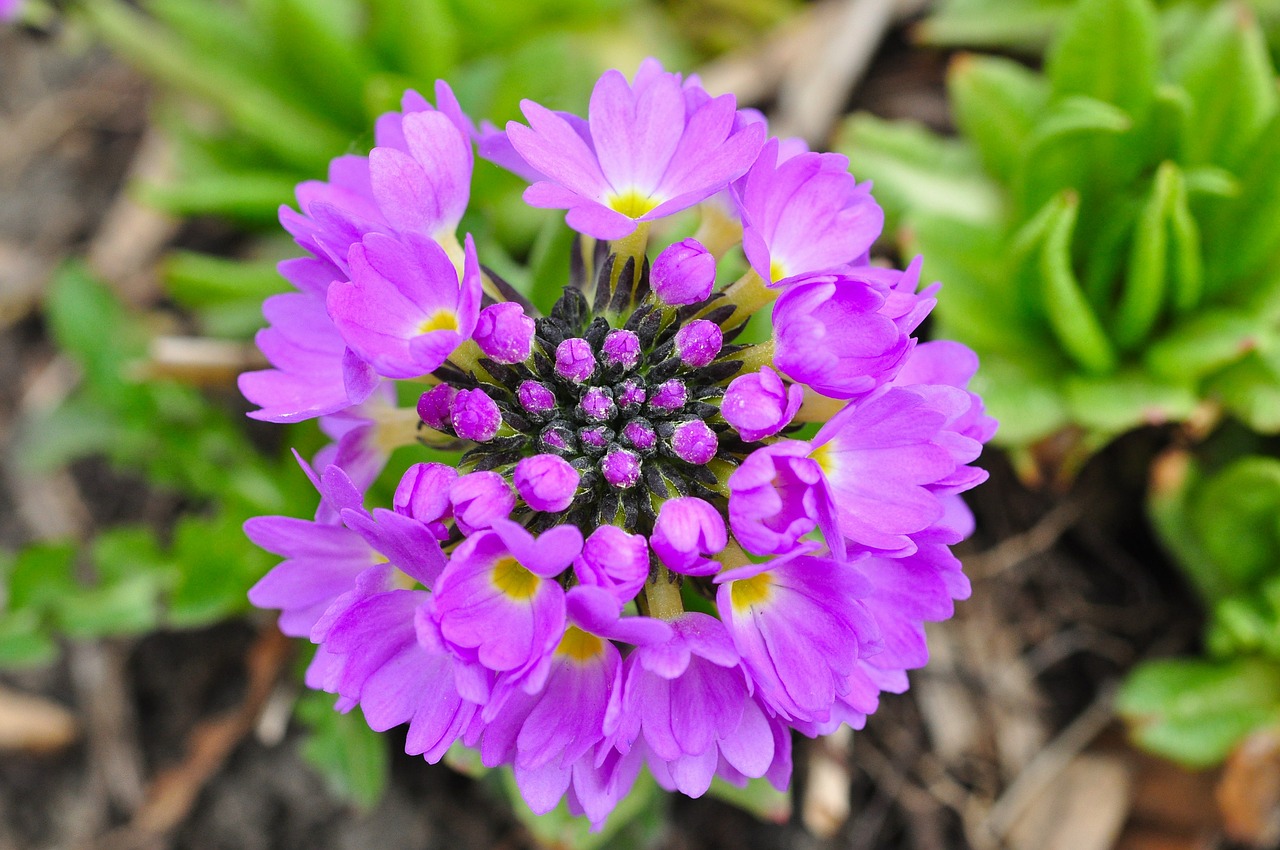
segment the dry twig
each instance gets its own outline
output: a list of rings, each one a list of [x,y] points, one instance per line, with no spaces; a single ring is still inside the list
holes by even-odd
[[[974,582],[988,580],[1026,561],[1051,549],[1061,536],[1078,522],[1084,513],[1083,505],[1076,501],[1068,500],[1057,505],[1026,532],[1007,538],[992,548],[964,559],[966,572]]]

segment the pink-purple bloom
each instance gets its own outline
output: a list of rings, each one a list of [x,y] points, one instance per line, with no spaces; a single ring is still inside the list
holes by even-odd
[[[712,195],[746,172],[758,153],[764,137],[763,125],[735,126],[735,100],[729,95],[708,99],[691,110],[680,77],[662,70],[654,61],[644,63],[631,84],[617,70],[603,74],[591,96],[586,129],[527,99],[521,105],[529,126],[512,121],[507,126],[507,135],[517,154],[543,177],[525,192],[525,199],[531,206],[568,210],[566,220],[571,227],[597,239],[617,239],[632,233],[638,221],[650,221],[681,211]]]
[[[802,274],[834,270],[855,264],[864,265],[871,246],[883,228],[883,213],[870,194],[870,184],[857,184],[848,170],[848,159],[842,155],[830,153],[803,153],[786,160],[780,160],[777,141],[768,142],[746,177],[740,190],[739,209],[743,224],[743,249],[753,269],[767,282],[778,284]]]
[[[757,778],[783,790],[791,775],[791,731],[825,735],[843,723],[858,727],[928,659],[923,624],[950,615],[970,590],[957,560],[949,551],[973,530],[972,517],[958,496],[986,478],[973,463],[996,427],[968,386],[978,367],[974,354],[956,343],[914,337],[937,298],[937,286],[919,291],[919,259],[903,272],[868,265],[883,216],[842,155],[810,153],[792,140],[766,139],[759,115],[647,60],[630,82],[616,70],[597,82],[586,118],[522,104],[528,122],[478,133],[445,84],[436,86],[436,108],[414,92],[377,121],[373,152],[335,158],[327,179],[298,187],[298,208],[281,210],[281,221],[306,254],[279,267],[297,289],[263,305],[269,325],[257,337],[271,368],[240,377],[255,417],[283,423],[316,417],[334,442],[303,468],[322,498],[314,519],[255,517],[245,532],[260,546],[284,558],[249,592],[254,605],[280,610],[280,629],[318,645],[306,683],[335,695],[342,711],[358,706],[376,731],[407,724],[406,750],[437,762],[453,746],[475,747],[486,766],[509,765],[522,796],[536,813],[563,802],[599,827],[646,768],[662,788],[703,795],[715,777],[740,786]],[[584,251],[577,242],[565,290],[547,316],[535,316],[481,261],[493,249],[456,232],[470,201],[473,148],[532,182],[524,199],[535,207],[566,210],[566,222],[598,247]],[[724,232],[738,232],[750,270],[716,290]],[[416,446],[419,457],[370,492],[390,492],[390,507],[366,506],[366,495],[396,449]],[[697,207],[716,232],[714,250],[680,231],[669,215]],[[746,344],[746,320],[772,303],[770,340]],[[656,256],[648,242],[650,223],[663,242]]]

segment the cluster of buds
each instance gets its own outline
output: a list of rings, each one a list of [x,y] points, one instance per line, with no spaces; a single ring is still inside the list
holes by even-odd
[[[949,341],[919,343],[912,334],[934,304],[935,287],[919,293],[918,264],[899,272],[867,263],[884,217],[843,156],[810,152],[794,140],[767,139],[762,118],[647,60],[630,83],[615,70],[599,79],[586,119],[523,103],[527,123],[477,131],[442,82],[435,107],[411,92],[402,111],[381,117],[372,154],[335,159],[327,182],[304,184],[281,219],[309,255],[281,265],[299,291],[271,298],[259,344],[274,368],[242,376],[241,389],[271,422],[318,418],[336,441],[305,468],[322,496],[315,520],[263,516],[245,527],[258,544],[287,558],[250,592],[255,605],[281,609],[281,628],[318,644],[307,683],[338,695],[340,710],[360,706],[373,729],[408,723],[407,750],[437,761],[456,741],[478,748],[485,765],[510,764],[529,806],[542,813],[566,797],[571,809],[601,823],[645,765],[661,785],[697,797],[717,775],[737,785],[761,776],[784,788],[790,775],[790,728],[812,736],[864,721],[882,692],[906,689],[906,671],[925,662],[923,621],[945,618],[969,587],[948,547],[970,533],[972,521],[958,494],[985,478],[972,464],[996,427],[966,385],[978,364],[970,351]],[[482,155],[529,179],[528,204],[565,211],[577,233],[560,300],[542,317],[455,232],[467,205],[475,144]],[[465,447],[457,465],[424,460],[404,471],[391,508],[368,508],[363,494],[395,446]],[[696,206],[702,214],[698,232],[650,254],[651,224]],[[747,322],[772,307],[768,340],[746,345]],[[716,284],[739,240],[747,269],[737,280]],[[398,408],[394,402],[408,382],[419,382],[417,405]]]

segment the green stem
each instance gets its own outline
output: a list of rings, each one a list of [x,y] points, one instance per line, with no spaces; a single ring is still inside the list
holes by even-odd
[[[726,214],[717,203],[705,202],[698,207],[701,215],[699,227],[693,238],[700,243],[718,260],[731,248],[742,240],[742,226],[736,219]]]
[[[848,404],[847,400],[833,399],[815,392],[810,388],[804,387],[804,399],[801,407],[794,418],[794,422],[824,422],[828,421]]]
[[[611,272],[610,287],[611,291],[616,290],[619,279],[628,259],[634,259],[633,288],[641,273],[645,259],[650,226],[650,222],[637,222],[635,230],[630,234],[610,243],[610,250],[615,256],[614,265]],[[628,301],[630,310],[635,306],[632,299]]]
[[[673,580],[665,565],[659,564],[655,576],[645,583],[645,592],[650,616],[666,621],[672,621],[684,613],[679,584]]]
[[[720,383],[726,384],[739,375],[757,372],[764,366],[773,366],[775,351],[775,343],[772,338],[764,342],[750,346],[734,355],[734,359],[743,361],[737,372]]]
[[[496,383],[494,379],[479,362],[483,354],[476,342],[470,339],[465,341],[449,355],[448,360],[462,371],[471,373],[478,379],[490,383]]]
[[[750,270],[726,289],[723,297],[714,301],[700,313],[699,317],[714,310],[722,308],[726,305],[734,305],[735,311],[720,323],[725,329],[731,329],[746,322],[756,311],[777,299],[779,293],[767,287],[763,279],[753,270]]]

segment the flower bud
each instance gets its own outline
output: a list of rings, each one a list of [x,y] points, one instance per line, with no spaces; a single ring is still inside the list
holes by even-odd
[[[689,575],[709,575],[719,571],[720,564],[703,556],[715,554],[724,549],[728,541],[726,526],[719,512],[708,502],[696,497],[681,497],[666,501],[661,505],[650,542],[654,550],[670,569]]]
[[[452,386],[445,384],[441,384],[422,394],[417,405],[418,415],[427,426],[437,430],[447,431],[451,429],[451,413],[452,403],[458,391]]]
[[[665,303],[671,305],[683,305],[696,303],[709,297],[714,286],[716,270],[716,259],[695,239],[689,238],[673,244],[660,253],[653,264],[650,278],[653,291]]]
[[[451,420],[455,431],[459,437],[477,442],[486,442],[496,436],[502,421],[501,414],[495,402],[481,389],[459,391],[452,401]]]
[[[693,368],[700,368],[708,365],[716,359],[722,347],[723,335],[719,326],[708,320],[696,320],[680,328],[675,337],[675,347],[678,355],[684,364]]]
[[[718,438],[714,431],[702,420],[695,419],[677,425],[671,439],[671,446],[676,455],[688,463],[704,465],[714,458],[718,448]]]
[[[641,470],[641,461],[637,455],[624,449],[616,449],[605,456],[601,463],[601,470],[606,481],[611,485],[620,489],[626,489],[632,487],[639,481]]]
[[[555,512],[566,510],[572,502],[580,479],[579,473],[567,462],[556,455],[541,454],[521,459],[516,465],[513,474],[514,485],[522,498],[534,511]]]
[[[583,383],[591,377],[596,367],[595,357],[588,342],[580,338],[571,338],[562,341],[556,348],[555,370],[558,375],[576,383]]]
[[[612,331],[605,337],[602,347],[602,353],[606,363],[620,365],[627,368],[633,367],[638,363],[640,355],[640,341],[636,334],[629,330],[621,329]]]
[[[730,383],[721,404],[721,413],[725,420],[737,430],[744,440],[753,442],[778,433],[792,420],[803,402],[803,388],[794,383],[788,388],[773,369],[763,365],[759,372],[739,376]]]
[[[535,329],[534,320],[526,315],[519,304],[512,302],[502,302],[491,305],[480,312],[473,338],[486,356],[497,363],[512,364],[523,361],[530,356]]]

